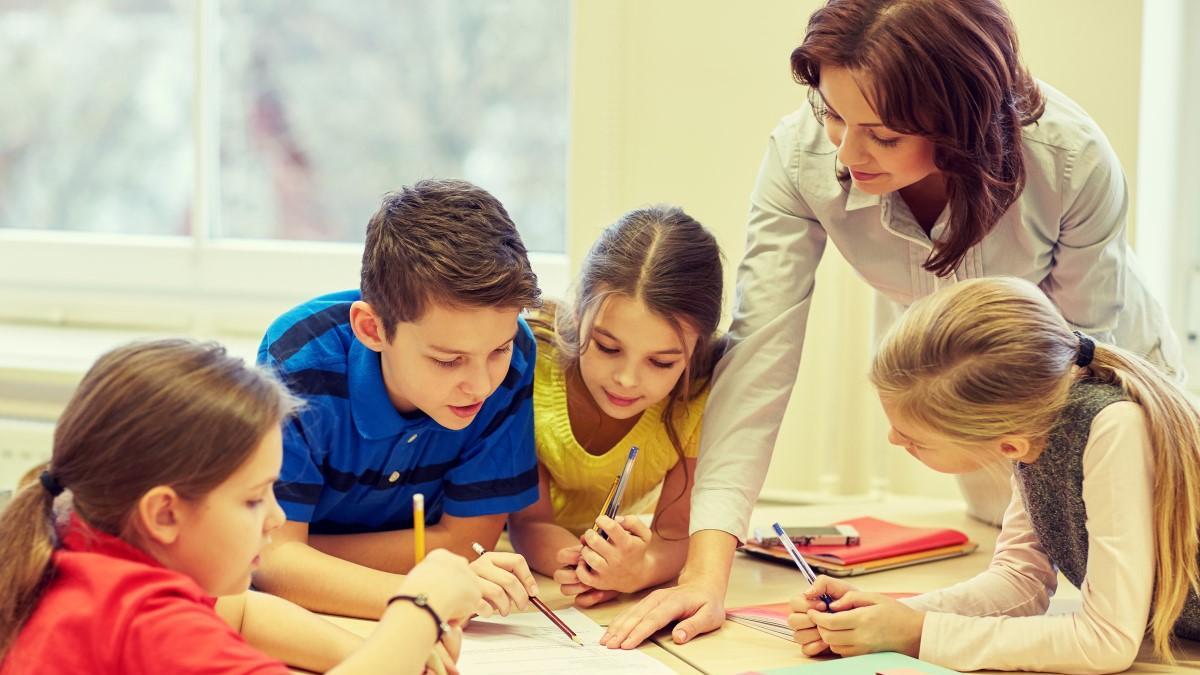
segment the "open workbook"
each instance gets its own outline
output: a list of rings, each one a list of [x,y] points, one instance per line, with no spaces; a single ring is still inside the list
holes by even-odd
[[[726,618],[731,621],[781,638],[789,641],[793,640],[793,632],[787,623],[787,618],[791,610],[788,602],[776,603],[746,606],[726,610]],[[896,599],[914,596],[914,593],[883,593]]]
[[[465,675],[526,675],[576,673],[591,675],[668,675],[674,672],[669,667],[641,651],[611,650],[597,643],[605,629],[573,607],[554,611],[583,640],[583,646],[576,645],[567,638],[541,614],[536,612],[511,614],[507,617],[476,618],[469,623],[464,633],[463,648],[456,667]]]

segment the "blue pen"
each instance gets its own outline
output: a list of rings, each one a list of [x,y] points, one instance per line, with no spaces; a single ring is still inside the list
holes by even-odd
[[[816,580],[816,576],[815,572],[800,553],[791,540],[786,534],[780,523],[776,522],[772,526],[781,543],[792,558],[798,568],[806,578],[810,585],[814,584]],[[820,599],[826,604],[828,612],[833,612],[831,606],[833,599],[826,593],[822,593]]]

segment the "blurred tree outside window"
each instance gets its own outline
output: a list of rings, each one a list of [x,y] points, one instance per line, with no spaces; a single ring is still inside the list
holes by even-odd
[[[214,27],[196,29],[201,0],[0,0],[0,71],[8,90],[0,103],[0,228],[191,237],[195,200],[206,200],[210,221],[203,230],[210,238],[357,242],[384,193],[424,177],[457,177],[472,181],[495,194],[507,207],[531,251],[564,252],[570,2],[555,0],[219,0]],[[196,194],[196,128],[217,133],[214,157],[216,183],[208,194]],[[214,65],[205,89],[217,99],[197,106],[197,54]],[[197,110],[213,110],[220,119],[196,119]]]

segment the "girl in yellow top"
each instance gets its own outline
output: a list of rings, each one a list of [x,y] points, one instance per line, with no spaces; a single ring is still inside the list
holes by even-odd
[[[722,299],[722,256],[713,235],[679,208],[658,206],[631,211],[604,231],[584,261],[573,306],[551,304],[528,320],[539,342],[534,387],[535,438],[539,462],[540,493],[538,502],[509,518],[512,543],[535,570],[554,577],[579,606],[587,606],[676,577],[686,557],[691,488],[709,380],[724,343],[717,335]],[[640,512],[654,503],[653,528],[634,516],[598,517],[614,477],[621,472],[631,445],[640,449],[623,501],[623,512]],[[607,540],[591,529],[594,524],[608,536]]]

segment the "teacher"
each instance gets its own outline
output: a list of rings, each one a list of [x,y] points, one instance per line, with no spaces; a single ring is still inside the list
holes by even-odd
[[[786,116],[772,133],[752,196],[745,255],[739,268],[737,301],[730,333],[734,345],[719,364],[705,415],[692,509],[688,558],[677,586],[655,591],[613,621],[602,640],[609,647],[632,648],[674,619],[673,638],[678,644],[721,626],[731,561],[762,485],[799,365],[817,266],[828,239],[895,312],[947,284],[983,276],[1017,276],[1038,284],[1075,328],[1146,357],[1176,376],[1182,376],[1180,349],[1163,312],[1139,278],[1125,235],[1128,195],[1121,165],[1100,128],[1074,101],[1031,76],[1020,63],[1013,22],[998,0],[831,0],[811,16],[803,43],[790,55],[793,77],[808,88],[811,106]],[[972,514],[995,522],[1009,498],[1008,485],[977,475],[963,487]]]

